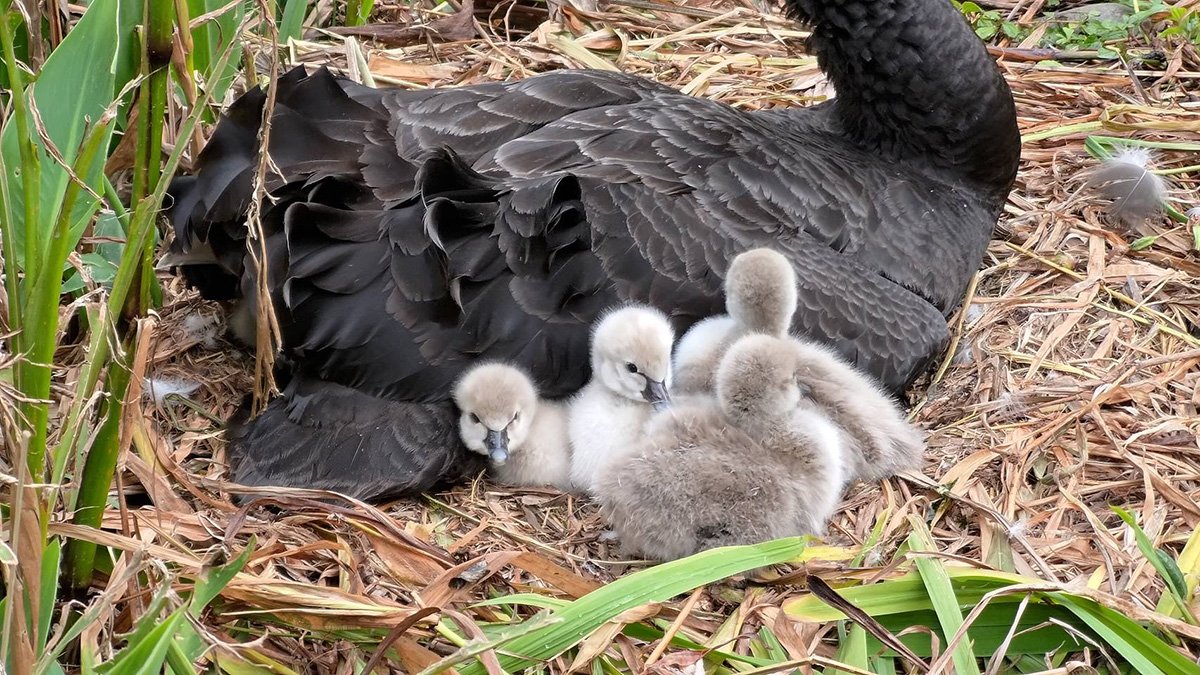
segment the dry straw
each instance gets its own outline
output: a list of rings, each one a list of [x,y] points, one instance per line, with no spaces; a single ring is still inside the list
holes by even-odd
[[[1200,418],[1200,290],[1191,228],[1161,218],[1129,232],[1106,221],[1102,206],[1079,191],[1081,172],[1093,164],[1084,147],[1086,135],[1099,133],[1170,143],[1198,141],[1200,59],[1192,46],[1163,44],[1169,68],[1131,81],[1131,70],[1118,63],[1065,59],[1061,68],[1038,63],[1023,46],[999,43],[994,50],[1013,89],[1026,144],[1018,182],[962,312],[952,318],[956,342],[939,374],[914,390],[914,420],[932,432],[925,477],[851,489],[828,541],[864,554],[855,568],[837,551],[789,578],[818,574],[829,584],[896,576],[893,554],[910,537],[910,514],[929,524],[932,545],[943,557],[1056,582],[1078,582],[1137,607],[1154,609],[1164,586],[1110,505],[1132,511],[1155,545],[1178,552],[1200,521]],[[591,504],[553,492],[511,492],[481,481],[441,494],[379,508],[262,490],[283,510],[238,510],[222,487],[226,472],[218,419],[227,418],[250,387],[251,360],[227,343],[196,334],[197,317],[220,314],[171,278],[167,306],[147,329],[139,364],[149,377],[198,380],[191,408],[172,397],[131,410],[133,451],[125,462],[123,504],[106,516],[104,532],[68,533],[175,564],[185,577],[257,540],[247,568],[225,591],[225,611],[205,620],[215,660],[242,658],[277,670],[351,671],[389,629],[404,628],[392,643],[392,665],[413,673],[437,662],[485,623],[508,619],[512,607],[472,605],[494,594],[535,593],[552,600],[576,598],[644,564],[620,559],[599,536],[604,528]],[[437,87],[525,77],[548,69],[583,66],[621,69],[741,108],[806,105],[831,93],[803,43],[804,28],[780,18],[764,17],[752,1],[710,0],[675,9],[657,0],[616,0],[591,13],[564,7],[558,23],[546,23],[542,6],[478,3],[476,21],[449,20],[418,2],[376,7],[380,20],[426,29],[347,38],[315,29],[286,47],[290,61],[325,65],[380,86]],[[795,667],[827,662],[832,625],[790,624],[778,611],[786,600],[804,594],[802,582],[759,587],[720,586],[656,608],[662,629],[727,652],[749,654],[754,631],[768,626]],[[695,654],[610,630],[584,647],[660,673],[691,669]],[[113,570],[128,592],[106,594],[104,628],[84,633],[102,653],[151,593],[135,577]],[[1155,154],[1158,169],[1195,165],[1195,155],[1162,149]],[[1183,207],[1197,202],[1193,172],[1171,176]],[[980,3],[1033,18],[1041,0]],[[440,617],[409,617],[425,606],[455,610]],[[1156,236],[1148,248],[1131,250],[1131,241]],[[571,664],[565,659],[549,665],[556,673]]]

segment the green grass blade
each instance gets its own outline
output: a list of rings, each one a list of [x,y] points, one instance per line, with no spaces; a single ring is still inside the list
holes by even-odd
[[[1167,594],[1175,600],[1177,608],[1188,622],[1195,624],[1196,620],[1188,606],[1188,588],[1183,574],[1176,562],[1164,551],[1155,547],[1145,531],[1139,526],[1131,513],[1121,507],[1114,505],[1110,507],[1130,528],[1133,533],[1140,552],[1152,565],[1167,586]]]
[[[879,618],[918,611],[933,610],[933,605],[918,574],[909,574],[905,576],[873,584],[836,589],[845,599],[874,617]],[[974,607],[987,593],[1012,585],[1037,584],[1038,580],[1014,574],[961,567],[945,569],[954,587],[955,594],[964,607]],[[845,615],[811,595],[805,595],[783,603],[784,611],[800,620],[819,623],[847,619]],[[1019,602],[1019,597],[1008,600],[1002,598],[992,602]]]
[[[186,624],[184,608],[180,608],[173,612],[162,622],[136,641],[131,640],[129,646],[123,650],[110,662],[99,668],[98,672],[108,675],[157,675],[161,672],[172,642],[181,626]]]
[[[206,574],[195,582],[191,598],[188,604],[188,612],[198,620],[204,610],[220,593],[244,568],[256,547],[256,538],[252,536],[246,544],[244,549],[238,557],[224,565],[209,569]],[[181,629],[181,635],[178,644],[178,653],[188,663],[193,662],[203,654],[205,646],[200,636],[190,624],[185,624]]]
[[[1184,577],[1184,581],[1186,592],[1184,596],[1185,603],[1191,603],[1195,595],[1197,584],[1200,580],[1200,527],[1193,531],[1179,556],[1177,564]],[[1177,618],[1183,618],[1183,613],[1171,597],[1164,593],[1155,611]]]
[[[1106,607],[1092,600],[1065,593],[1050,593],[1051,598],[1072,612],[1095,632],[1106,646],[1115,651],[1132,666],[1139,675],[1198,675],[1200,667],[1182,655],[1165,642],[1155,636],[1146,629],[1121,613]]]
[[[68,164],[75,165],[75,155],[84,137],[86,122],[99,120],[113,100],[115,85],[115,60],[118,43],[113,34],[117,27],[117,0],[95,0],[63,41],[46,60],[35,84],[31,86],[28,98],[39,114],[47,135]],[[37,200],[40,215],[35,227],[18,228],[17,246],[20,265],[36,265],[39,261],[26,260],[25,249],[42,251],[50,234],[46,224],[58,221],[70,180],[65,170],[42,154],[40,184],[37,189],[27,193],[15,176],[8,176],[13,212],[19,212],[27,206],[27,195]],[[95,200],[88,197],[78,200],[68,221],[72,224],[72,244],[77,240],[88,220],[87,216],[95,207]],[[19,129],[10,125],[0,139],[0,149],[11,167],[19,156]],[[99,193],[103,162],[99,162],[79,176]],[[24,241],[30,233],[38,239],[28,244]]]
[[[1023,595],[996,596],[969,628],[976,656],[990,657],[1003,643],[1015,621],[1021,634],[1006,648],[1009,654],[1028,653],[1045,654],[1078,642],[1065,626],[1086,632],[1087,626],[1061,607],[1044,603],[1028,606],[1018,621],[1017,612]],[[939,621],[920,575],[914,572],[904,577],[867,585],[839,588],[838,593],[895,633],[915,625],[936,626]],[[1037,580],[1012,574],[967,568],[945,568],[961,609],[966,612],[978,605],[986,594],[1014,585],[1037,584]],[[848,618],[810,594],[784,602],[783,609],[790,616],[803,622],[822,623]],[[921,657],[931,657],[931,644],[927,635],[911,632],[900,639]],[[872,636],[868,641],[872,650],[882,647]]]
[[[45,651],[55,613],[52,609],[57,595],[59,571],[61,559],[61,540],[54,539],[48,542],[43,552],[42,565],[42,575],[40,589],[42,596],[40,605],[43,609],[40,615],[40,625],[35,645],[39,655]]]
[[[9,181],[0,179],[0,247],[3,257],[4,269],[9,270],[18,269],[16,246],[3,246],[2,242],[15,242],[16,222],[12,208],[12,201],[9,192]],[[9,325],[23,325],[24,303],[19,290],[19,274],[4,274],[4,288],[8,299]],[[0,151],[0,176],[11,175],[3,154]],[[13,351],[24,351],[23,343],[19,334],[13,338]]]
[[[114,362],[109,365],[105,388],[107,394],[101,409],[103,423],[84,461],[73,519],[74,524],[95,528],[101,523],[119,453],[120,426],[123,416],[125,391],[131,374],[122,363]],[[92,582],[97,546],[94,542],[74,538],[68,543],[65,573],[71,588],[79,590],[88,588]]]
[[[26,334],[24,343],[28,350],[26,360],[20,364],[23,393],[35,401],[26,406],[26,414],[32,429],[32,436],[29,442],[29,471],[36,481],[45,481],[45,458],[48,427],[50,388],[54,353],[58,343],[59,302],[63,278],[60,272],[79,236],[71,232],[73,208],[84,190],[78,182],[72,181],[65,191],[58,218],[45,243],[44,257],[39,266],[46,271],[34,280],[31,295],[26,298],[26,324],[22,330]],[[88,134],[76,158],[73,172],[78,176],[84,175],[91,166],[103,164],[103,155],[100,151],[108,142],[113,117],[107,111]],[[90,200],[94,209],[96,200]]]
[[[780,563],[797,558],[805,549],[805,538],[788,538],[756,545],[723,548],[706,551],[691,557],[666,563],[622,578],[592,592],[551,615],[559,622],[521,636],[509,643],[498,659],[506,671],[513,672],[551,658],[576,645],[608,621],[625,611],[648,603],[662,602],[696,588],[757,567]],[[461,675],[482,675],[486,672],[480,662],[472,662],[458,669]]]
[[[956,596],[950,578],[941,561],[928,556],[918,555],[914,558],[916,567],[938,617],[942,631],[948,641],[963,627],[963,615],[959,600]],[[953,656],[956,672],[960,675],[980,675],[976,657],[972,649],[970,637],[965,635],[954,647]],[[930,533],[923,520],[914,516],[910,518],[913,528],[909,541],[910,548],[915,552],[931,552],[936,549]]]
[[[835,658],[841,663],[863,670],[870,670],[867,645],[867,634],[864,628],[857,624],[851,624],[846,636],[840,643]],[[827,671],[827,675],[850,675],[847,671],[835,669]]]
[[[302,34],[303,24],[309,5],[308,0],[286,0],[279,28],[279,41],[285,45],[289,39],[299,40]]]
[[[242,57],[243,48],[240,38],[240,27],[245,16],[246,8],[253,3],[238,2],[217,17],[194,28],[192,34],[194,48],[193,65],[196,70],[204,75],[205,90],[212,101],[222,102],[237,73],[237,67]],[[188,13],[192,17],[198,17],[218,10],[228,4],[225,0],[187,0]],[[205,121],[213,121],[214,116],[206,110]],[[223,60],[222,55],[232,50],[232,57]],[[178,138],[188,138],[181,134]]]
[[[367,23],[374,6],[374,0],[347,0],[346,11],[346,26],[359,26]]]
[[[10,228],[4,244],[16,261],[22,257],[35,267],[25,269],[31,277],[37,274],[36,264],[41,259],[37,229],[41,224],[40,199],[28,199],[23,196],[36,194],[40,185],[41,157],[35,146],[34,134],[28,108],[27,91],[23,85],[24,77],[17,64],[12,32],[9,20],[10,13],[6,5],[0,25],[0,38],[9,82],[12,89],[12,124],[5,124],[0,140],[0,153],[7,157],[6,164],[21,168],[17,173],[0,175],[0,180],[15,183],[10,177],[20,177],[20,184],[6,189],[6,208],[11,216],[23,211],[23,228]],[[15,197],[23,197],[19,203],[15,203]],[[18,269],[14,264],[9,270]],[[25,237],[23,244],[19,236]]]

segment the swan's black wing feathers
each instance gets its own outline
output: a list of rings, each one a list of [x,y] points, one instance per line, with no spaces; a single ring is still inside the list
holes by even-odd
[[[319,74],[281,81],[271,152],[279,171],[263,214],[270,249],[267,270],[279,311],[286,355],[299,365],[295,383],[265,415],[232,435],[237,480],[330,487],[369,483],[371,492],[425,490],[459,457],[448,396],[453,380],[478,357],[507,360],[527,368],[548,397],[568,396],[587,380],[589,325],[601,311],[619,301],[648,301],[674,316],[679,330],[722,309],[721,280],[729,260],[740,251],[765,244],[790,255],[801,283],[796,329],[828,342],[894,389],[906,385],[945,339],[949,288],[970,273],[961,242],[980,238],[990,225],[956,203],[952,188],[932,183],[903,187],[877,163],[848,151],[814,127],[794,136],[724,106],[676,94],[659,85],[613,73],[569,70],[514,83],[421,92],[375,91]],[[220,261],[214,268],[240,280],[243,294],[254,287],[241,254],[254,158],[251,139],[262,97],[251,92],[217,128],[224,138],[210,156],[200,157],[201,175],[174,186],[177,245],[210,244]],[[962,232],[939,232],[920,218],[933,209],[962,216]],[[914,252],[940,263],[936,272],[913,264]],[[344,426],[347,434],[333,434],[323,427]]]
[[[336,491],[357,498],[375,501],[411,494],[415,486],[424,489],[474,476],[484,469],[484,456],[469,452],[459,441],[455,413],[449,406],[400,403],[368,395],[353,389],[298,376],[290,383],[284,396],[273,400],[262,414],[248,424],[246,406],[230,423],[231,463],[234,482],[250,486],[296,486]]]

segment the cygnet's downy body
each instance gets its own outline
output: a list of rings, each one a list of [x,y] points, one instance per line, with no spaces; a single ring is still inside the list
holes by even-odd
[[[716,380],[716,393],[721,407],[731,422],[757,441],[781,467],[797,497],[799,508],[795,515],[798,526],[803,533],[823,534],[829,519],[839,502],[844,486],[849,481],[846,437],[822,407],[810,398],[798,377],[800,362],[799,343],[793,339],[757,334],[740,338],[728,350],[719,367]]]
[[[461,438],[469,450],[489,456],[489,472],[498,482],[515,486],[553,486],[567,491],[571,488],[570,477],[571,458],[567,430],[567,412],[564,406],[551,401],[540,400],[534,384],[523,371],[498,362],[474,366],[458,382],[454,391],[454,400],[461,412],[459,424]]]
[[[650,420],[645,439],[628,455],[607,466],[598,477],[595,492],[604,513],[627,550],[661,560],[674,559],[719,546],[757,543],[775,538],[804,534],[822,534],[841,494],[844,470],[838,429],[805,404],[795,378],[796,352],[790,340],[757,335],[737,340],[721,362],[717,375],[717,398],[696,396],[691,403],[678,405]]]
[[[806,399],[818,408],[822,416],[832,421],[845,435],[849,471],[846,480],[876,481],[887,478],[903,471],[921,468],[925,446],[923,433],[908,422],[897,402],[884,392],[873,379],[854,368],[831,349],[819,344],[803,340],[794,340],[798,360],[796,376]]]
[[[697,398],[692,402],[676,405],[651,419],[641,442],[628,454],[603,467],[597,478],[594,491],[602,514],[616,532],[623,552],[665,562],[721,546],[756,543],[798,534],[795,518],[800,506],[781,467],[751,437],[730,424],[714,399]]]
[[[614,458],[624,455],[643,436],[646,423],[655,411],[664,409],[670,402],[668,391],[671,384],[671,350],[674,339],[673,330],[666,316],[657,309],[633,304],[608,313],[598,321],[593,332],[591,347],[592,378],[569,404],[569,435],[572,449],[571,480],[576,489],[592,492],[598,471]]]
[[[694,325],[680,340],[675,353],[674,364],[675,383],[673,393],[679,397],[713,393],[715,374],[723,355],[737,338],[750,333],[762,333],[779,337],[787,336],[797,305],[796,277],[793,267],[783,255],[770,249],[758,248],[741,253],[732,260],[725,277],[725,297],[728,314],[710,317]]]

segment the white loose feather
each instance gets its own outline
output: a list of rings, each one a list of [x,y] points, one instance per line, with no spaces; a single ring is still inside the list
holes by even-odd
[[[159,406],[163,405],[166,397],[175,394],[186,397],[200,388],[200,383],[176,378],[146,378],[143,383],[143,394],[153,400],[155,404]]]
[[[1127,226],[1131,227],[1139,224],[1161,210],[1167,198],[1169,187],[1167,180],[1149,170],[1152,158],[1149,149],[1138,147],[1126,147],[1117,151],[1091,172],[1084,186],[1099,196],[1110,201],[1108,212]]]

